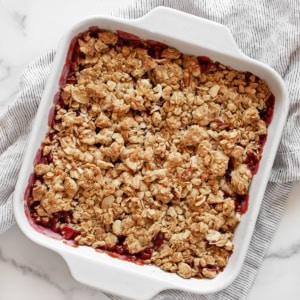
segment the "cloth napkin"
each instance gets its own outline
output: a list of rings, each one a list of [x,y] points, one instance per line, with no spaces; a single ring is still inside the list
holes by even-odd
[[[184,299],[223,300],[246,299],[282,215],[292,186],[292,182],[300,179],[300,42],[300,2],[296,0],[255,0],[251,1],[233,0],[216,1],[210,0],[160,0],[138,0],[126,8],[113,12],[113,15],[128,18],[140,17],[156,6],[166,6],[174,8],[224,24],[231,30],[238,45],[244,53],[271,66],[283,77],[287,87],[291,103],[289,115],[275,161],[255,229],[244,265],[238,277],[229,287],[218,293],[203,296],[176,291],[165,291],[159,294],[155,299]],[[21,76],[20,81],[20,90],[15,100],[0,117],[0,234],[14,224],[12,204],[12,196],[30,131],[56,51],[52,50],[28,65]],[[113,300],[122,298],[109,295]]]

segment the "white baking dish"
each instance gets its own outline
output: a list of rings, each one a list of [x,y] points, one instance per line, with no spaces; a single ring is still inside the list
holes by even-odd
[[[286,89],[282,80],[278,74],[269,67],[244,55],[237,46],[229,30],[222,25],[168,8],[158,7],[140,19],[132,20],[125,20],[111,17],[99,16],[89,18],[79,23],[66,34],[59,46],[37,115],[14,194],[14,210],[17,223],[26,236],[35,242],[59,253],[66,261],[74,278],[83,283],[107,292],[135,299],[148,299],[163,290],[170,289],[175,289],[203,294],[219,291],[228,285],[236,278],[243,264],[256,221],[285,121],[288,111],[288,98]],[[33,161],[48,128],[48,114],[53,104],[53,98],[59,87],[59,80],[66,57],[70,41],[79,33],[86,30],[93,25],[104,29],[113,30],[120,30],[132,33],[146,39],[161,41],[178,49],[184,53],[207,56],[241,71],[250,71],[261,78],[265,79],[275,97],[275,109],[272,123],[269,127],[268,138],[264,150],[259,170],[252,182],[250,192],[249,207],[237,228],[234,239],[235,249],[225,270],[212,280],[184,279],[175,274],[167,273],[154,266],[143,266],[113,258],[104,253],[99,253],[88,247],[72,247],[66,244],[61,240],[55,239],[43,234],[32,227],[25,213],[24,192],[28,183],[28,179],[33,170]]]

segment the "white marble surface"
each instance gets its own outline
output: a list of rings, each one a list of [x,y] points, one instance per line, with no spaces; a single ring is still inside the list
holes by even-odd
[[[55,47],[64,31],[78,20],[88,15],[97,14],[109,14],[111,10],[124,6],[133,0],[63,0],[0,0],[0,114],[6,110],[18,91],[18,77],[26,64],[49,49]],[[94,300],[108,299],[100,292],[77,283],[71,276],[66,264],[60,256],[31,242],[15,226],[0,237],[0,299],[7,300],[41,300],[75,300],[79,299]],[[277,300],[285,298],[291,300],[300,299],[300,217],[300,183],[296,183],[288,201],[288,206],[270,248],[248,297],[249,300],[271,299]]]

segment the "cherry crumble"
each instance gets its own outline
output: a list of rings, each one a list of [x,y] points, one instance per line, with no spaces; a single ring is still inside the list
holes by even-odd
[[[263,80],[248,72],[240,72],[204,56],[188,55],[157,41],[143,40],[136,36],[122,31],[110,32],[95,27],[73,38],[60,81],[60,90],[55,97],[54,106],[49,115],[49,130],[36,156],[33,173],[30,178],[25,196],[31,217],[36,224],[46,227],[79,245],[87,245],[116,257],[142,264],[153,264],[168,272],[173,272],[184,278],[213,278],[225,268],[234,247],[232,241],[235,228],[248,207],[250,183],[258,168],[267,135],[267,128],[272,118],[275,99]]]

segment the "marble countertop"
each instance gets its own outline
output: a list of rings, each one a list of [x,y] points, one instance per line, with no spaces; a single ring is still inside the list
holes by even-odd
[[[17,94],[18,90],[18,79],[21,72],[29,62],[46,51],[56,46],[65,30],[82,18],[88,15],[99,14],[109,14],[111,10],[117,9],[129,3],[133,0],[63,0],[42,1],[38,0],[0,0],[0,115]],[[66,264],[60,256],[53,252],[37,245],[28,240],[15,225],[15,226],[0,236],[0,299],[11,300],[21,299],[26,300],[52,299],[59,300],[75,300],[79,299],[94,300],[108,299],[105,295],[98,291],[77,283],[71,276]],[[296,182],[289,198],[287,208],[276,234],[263,263],[249,295],[247,300],[273,299],[278,300],[284,298],[292,300],[300,299],[300,217],[300,182]]]

